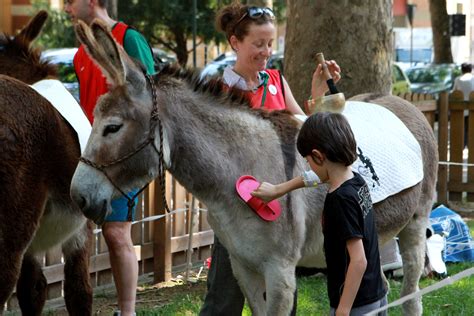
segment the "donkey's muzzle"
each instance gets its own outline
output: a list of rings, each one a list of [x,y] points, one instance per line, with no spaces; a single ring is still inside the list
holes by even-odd
[[[107,212],[107,201],[105,200],[102,201],[99,206],[96,205],[94,206],[89,203],[87,198],[82,195],[78,192],[75,192],[75,190],[71,190],[71,196],[73,200],[80,209],[86,218],[92,220],[95,224],[100,225],[104,223]]]

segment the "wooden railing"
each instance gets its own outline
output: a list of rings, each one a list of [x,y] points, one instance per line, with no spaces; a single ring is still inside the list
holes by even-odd
[[[469,101],[464,101],[463,95],[461,91],[455,91],[449,95],[446,93],[440,95],[439,102],[439,123],[438,144],[439,148],[440,164],[438,176],[438,201],[444,203],[451,201],[460,201],[465,197],[467,201],[474,201],[474,167],[468,164],[474,164],[474,93],[471,93]]]

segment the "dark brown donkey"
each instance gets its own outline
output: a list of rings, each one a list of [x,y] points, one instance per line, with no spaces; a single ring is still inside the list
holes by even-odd
[[[80,155],[80,148],[76,133],[52,106],[48,101],[27,85],[56,74],[53,65],[40,62],[38,51],[31,48],[31,43],[39,33],[47,17],[47,13],[43,11],[36,15],[17,37],[0,34],[0,74],[8,74],[0,76],[0,316],[6,302],[16,286],[19,303],[23,315],[40,315],[45,302],[47,282],[35,255],[45,251],[56,245],[61,245],[65,262],[65,278],[64,289],[66,304],[70,315],[91,315],[92,295],[88,271],[88,241],[91,230],[81,212],[74,206],[69,194],[69,186]]]

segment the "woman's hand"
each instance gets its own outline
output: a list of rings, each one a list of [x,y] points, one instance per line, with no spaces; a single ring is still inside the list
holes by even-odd
[[[313,99],[316,99],[325,95],[325,94],[329,89],[326,83],[326,79],[324,76],[322,64],[318,64],[318,65],[312,76],[312,81],[311,94]],[[341,70],[338,64],[334,60],[326,61],[325,62],[332,77],[335,84],[340,80],[341,76],[340,74]]]
[[[251,196],[257,197],[268,203],[269,202],[282,196],[283,194],[279,192],[278,187],[278,185],[274,185],[266,182],[262,182],[258,188],[255,191],[251,192]]]

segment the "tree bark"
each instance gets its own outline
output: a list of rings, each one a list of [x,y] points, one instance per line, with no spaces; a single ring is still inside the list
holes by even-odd
[[[447,13],[446,4],[446,0],[429,0],[429,5],[431,17],[431,22],[433,35],[434,57],[434,64],[445,63],[453,63],[453,60],[451,48],[451,40],[449,26],[449,17]]]
[[[342,69],[342,79],[338,85],[339,90],[348,98],[360,93],[375,92],[389,94],[391,90],[391,64],[393,52],[392,19],[392,0],[287,0],[287,27],[285,49],[285,76],[299,104],[310,95],[311,77],[316,66],[314,57],[316,52],[323,52],[327,60],[332,59],[336,60]]]

